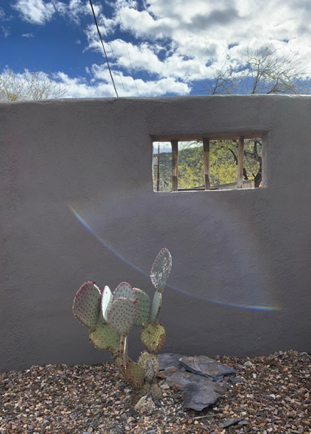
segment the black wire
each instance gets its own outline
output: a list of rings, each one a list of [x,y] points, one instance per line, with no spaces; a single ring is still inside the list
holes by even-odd
[[[106,61],[110,75],[113,86],[117,97],[119,96],[116,88],[112,73],[108,59],[105,47],[103,41],[98,25],[95,13],[92,2],[92,0],[89,0],[89,1],[92,11],[94,19],[94,20],[97,30],[102,46],[105,56]]]

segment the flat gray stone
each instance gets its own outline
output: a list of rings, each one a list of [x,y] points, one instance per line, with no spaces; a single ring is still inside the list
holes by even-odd
[[[210,382],[202,383],[190,383],[185,386],[183,393],[184,407],[198,411],[202,411],[205,408],[215,403],[220,395],[214,390],[213,385],[214,383]]]
[[[228,419],[223,423],[220,426],[219,424],[219,428],[226,428],[230,426],[239,424],[243,425],[246,424],[242,422],[245,422],[242,417],[235,417],[237,418],[232,418]]]
[[[161,371],[166,369],[170,367],[174,367],[179,368],[181,367],[181,363],[179,361],[180,358],[184,357],[184,356],[180,354],[170,353],[161,353],[159,354],[158,354],[160,365],[159,370]]]
[[[215,403],[220,396],[225,394],[224,389],[217,383],[205,377],[197,375],[193,373],[184,371],[176,371],[167,377],[166,380],[169,385],[173,385],[179,389],[183,390],[184,407],[199,411]]]
[[[221,378],[224,376],[229,375],[236,374],[235,370],[225,365],[221,364],[206,356],[198,356],[190,357],[184,356],[179,359],[181,364],[185,369],[198,375],[204,376],[216,380]]]
[[[177,388],[183,390],[186,385],[194,383],[202,385],[208,384],[212,384],[214,390],[218,392],[218,394],[222,395],[225,393],[223,389],[218,382],[210,380],[206,377],[200,376],[190,372],[184,371],[176,371],[170,375],[166,378],[166,382],[170,385],[175,385]]]
[[[244,381],[244,378],[240,377],[231,377],[231,376],[227,378],[227,382],[230,383],[234,384],[241,383]]]
[[[192,357],[171,353],[159,354],[160,368],[159,377],[165,378],[168,385],[173,386],[183,391],[184,407],[199,411],[215,403],[220,396],[225,394],[224,388],[232,388],[226,381],[236,382],[234,377],[227,377],[225,382],[224,376],[236,376],[236,371],[228,366],[221,364],[206,356],[198,356]]]
[[[184,372],[178,370],[178,371],[171,373],[168,374],[166,378],[166,382],[171,386],[172,385],[176,386],[177,388],[181,390],[188,384],[192,382],[197,382],[199,378],[198,376],[192,373],[186,371],[182,371]]]

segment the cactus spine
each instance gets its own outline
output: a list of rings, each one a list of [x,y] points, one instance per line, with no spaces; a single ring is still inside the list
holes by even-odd
[[[151,281],[156,290],[152,302],[145,292],[137,288],[132,288],[130,284],[124,282],[120,283],[112,293],[108,286],[101,292],[94,282],[85,282],[76,293],[73,304],[73,312],[78,321],[89,329],[89,342],[101,350],[108,349],[126,380],[134,390],[133,400],[136,400],[149,392],[154,400],[160,399],[162,395],[161,389],[156,382],[159,365],[158,354],[166,339],[165,328],[157,322],[162,303],[162,294],[172,266],[171,254],[166,248],[162,248],[152,266],[150,274]],[[132,326],[142,327],[141,340],[147,351],[142,352],[137,363],[131,360],[128,355],[128,335]]]

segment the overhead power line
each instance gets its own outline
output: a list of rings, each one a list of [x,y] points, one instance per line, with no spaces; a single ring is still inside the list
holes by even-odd
[[[101,43],[104,53],[107,65],[111,79],[115,92],[117,97],[119,96],[117,91],[115,83],[110,66],[108,59],[108,58],[104,44],[98,25],[94,9],[92,2],[92,0],[89,0],[89,1],[92,11],[94,19],[94,20],[97,30]]]

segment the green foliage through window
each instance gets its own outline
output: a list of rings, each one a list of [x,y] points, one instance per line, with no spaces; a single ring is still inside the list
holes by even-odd
[[[209,145],[210,150],[209,157],[209,165],[211,189],[216,189],[235,188],[234,186],[237,182],[238,166],[238,139],[231,140],[210,140]],[[205,189],[204,176],[203,149],[203,143],[200,141],[192,141],[184,142],[180,141],[178,144],[178,190],[190,190]],[[155,142],[153,146],[153,187],[154,191],[172,191],[172,148],[170,142]],[[260,138],[252,139],[244,140],[243,167],[243,181],[249,181],[246,188],[260,187],[262,178],[262,141]]]

